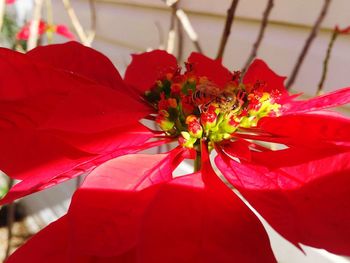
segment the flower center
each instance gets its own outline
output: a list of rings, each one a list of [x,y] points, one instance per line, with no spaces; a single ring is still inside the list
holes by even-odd
[[[182,74],[178,72],[174,74],[168,74],[161,79],[157,81],[151,89],[145,93],[145,98],[157,111],[156,121],[161,129],[168,135],[179,138],[179,143],[185,147],[192,148],[197,145],[201,139],[207,140],[209,145],[218,142],[232,138],[233,134],[241,128],[248,128],[255,127],[262,117],[274,115],[278,114],[280,105],[275,101],[279,94],[271,94],[265,91],[263,83],[244,84],[239,82],[239,73],[235,73],[232,81],[229,81],[224,87],[220,87],[212,82],[206,77],[199,77],[189,72]]]

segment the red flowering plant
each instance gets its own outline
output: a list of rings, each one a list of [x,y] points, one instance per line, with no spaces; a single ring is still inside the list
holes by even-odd
[[[185,70],[181,70],[173,56],[160,50],[134,55],[123,80],[108,59],[99,53],[76,43],[38,47],[24,55],[3,48],[0,52],[0,67],[7,77],[0,79],[1,109],[0,166],[11,177],[20,180],[2,200],[3,204],[92,170],[74,195],[67,215],[45,228],[14,253],[6,262],[272,262],[276,262],[265,230],[255,215],[227,184],[232,185],[279,233],[295,245],[304,244],[324,249],[337,254],[350,255],[350,152],[350,119],[325,109],[348,103],[350,99],[350,87],[304,101],[298,100],[286,91],[283,84],[285,78],[277,75],[261,60],[254,61],[240,82],[239,72],[231,73],[218,61],[193,52],[188,59]],[[173,177],[173,171],[186,159],[195,159],[194,173]],[[174,146],[168,152],[157,154],[136,153],[145,149],[164,144]],[[154,122],[160,127],[155,130],[142,124],[141,118]],[[285,147],[271,150],[265,142],[276,143]],[[224,183],[214,170],[215,165],[228,182]]]
[[[53,24],[49,24],[42,20],[40,20],[38,26],[38,35],[41,36],[48,32],[56,33],[70,40],[75,40],[75,36],[69,29],[66,25],[60,24],[57,25]],[[17,40],[23,40],[27,41],[29,39],[30,31],[30,27],[32,23],[33,22],[29,22],[22,27],[17,34],[16,37]]]

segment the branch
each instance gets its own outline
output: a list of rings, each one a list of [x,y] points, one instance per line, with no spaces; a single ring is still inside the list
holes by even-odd
[[[179,62],[182,61],[183,55],[184,43],[183,32],[183,28],[179,19],[176,20],[177,24],[177,32],[178,38],[177,55],[177,59]]]
[[[67,13],[76,32],[81,42],[86,46],[91,46],[91,44],[93,40],[95,35],[95,31],[92,30],[89,34],[86,33],[83,28],[71,4],[70,0],[62,0]],[[92,18],[92,25],[94,25],[95,17],[95,6],[93,2],[95,1],[91,0],[89,1],[91,10]]]
[[[268,0],[268,2],[263,14],[263,18],[261,24],[259,33],[255,43],[254,44],[251,53],[242,70],[242,76],[244,75],[248,67],[256,56],[261,43],[264,36],[265,31],[268,23],[268,19],[272,9],[274,5],[274,0]]]
[[[233,0],[230,7],[227,11],[227,14],[225,26],[223,32],[217,56],[217,57],[215,58],[220,59],[223,57],[224,52],[228,39],[229,36],[231,32],[231,28],[233,23],[235,13],[239,0]]]
[[[322,8],[318,18],[317,19],[306,41],[302,50],[294,67],[290,77],[288,79],[286,86],[287,89],[291,89],[290,88],[293,84],[294,83],[305,57],[311,45],[319,30],[321,24],[327,13],[331,0],[325,0]]]
[[[6,3],[5,0],[0,0],[0,32],[1,34],[2,27],[4,20],[5,11],[6,7]]]
[[[94,38],[95,38],[97,25],[97,16],[95,0],[89,0],[90,14],[90,19],[91,23],[90,28],[90,42],[91,44]]]
[[[318,88],[316,92],[316,95],[321,95],[326,77],[328,72],[328,66],[331,53],[333,46],[339,34],[338,28],[336,27],[333,31],[327,50],[325,58],[323,62],[323,69],[320,81],[319,80]]]
[[[173,54],[174,53],[176,38],[175,28],[176,24],[177,16],[176,18],[177,5],[177,1],[170,5],[171,9],[170,27],[169,29],[167,43],[166,51],[171,54]],[[168,2],[167,5],[169,6]]]
[[[39,25],[41,18],[41,14],[42,10],[43,0],[35,0],[34,5],[33,17],[29,28],[29,36],[27,44],[27,51],[29,51],[37,46],[38,37]]]
[[[177,50],[177,61],[181,61],[183,54],[183,27],[180,20],[177,16],[177,12],[179,5],[180,0],[173,0],[171,1],[167,0],[166,3],[171,9],[172,10],[171,14],[170,27],[168,35],[167,48],[167,52],[172,53],[174,53],[176,39],[176,35],[177,35],[178,41],[177,40],[178,45]],[[199,50],[201,50],[200,46],[197,44],[197,48],[199,46]]]
[[[184,30],[189,37],[190,39],[193,43],[195,47],[198,52],[203,53],[202,50],[201,46],[198,40],[198,36],[194,29],[193,28],[189,19],[186,13],[181,9],[177,9],[176,12],[177,17],[181,24]]]

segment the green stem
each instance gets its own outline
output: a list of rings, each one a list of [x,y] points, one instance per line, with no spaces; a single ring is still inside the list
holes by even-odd
[[[194,172],[196,172],[200,171],[201,167],[201,155],[202,143],[203,143],[201,139],[200,142],[199,146],[197,145],[196,153],[196,157],[194,161]]]
[[[200,170],[201,166],[201,153],[200,151],[196,151],[196,157],[194,163],[194,172],[196,172]]]

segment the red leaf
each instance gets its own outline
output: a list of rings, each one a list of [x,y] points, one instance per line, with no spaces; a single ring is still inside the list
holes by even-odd
[[[259,59],[255,59],[249,67],[245,75],[244,74],[243,83],[245,84],[249,84],[253,85],[257,82],[262,82],[266,84],[265,87],[265,91],[270,93],[274,91],[278,91],[284,96],[288,95],[288,93],[284,85],[284,82],[286,78],[278,75],[268,67],[268,66],[264,61]]]
[[[56,33],[65,37],[71,40],[75,40],[76,39],[75,35],[71,32],[67,26],[65,25],[59,24],[61,25],[56,25]]]
[[[233,76],[231,72],[223,66],[220,60],[214,60],[199,53],[192,52],[188,59],[188,63],[190,63],[194,74],[199,77],[207,77],[211,81],[223,88],[228,82],[232,80]]]
[[[23,26],[17,34],[16,37],[19,40],[27,40],[29,39],[30,29],[32,22],[31,20],[30,22]],[[39,36],[43,35],[46,31],[47,29],[47,25],[45,21],[40,20],[38,26],[38,34]]]
[[[281,234],[295,245],[299,243],[326,249],[333,253],[350,255],[350,176],[350,153],[346,152],[331,153],[299,149],[288,149],[282,154],[275,152],[256,153],[251,162],[246,162],[241,164],[229,159],[222,154],[216,158],[216,164],[224,175],[242,194],[265,219]]]
[[[350,87],[345,88],[341,89],[319,96],[308,100],[298,101],[293,101],[283,106],[283,115],[308,112],[314,111],[318,111],[323,109],[336,107],[350,102]]]
[[[278,141],[278,138],[281,138],[281,143],[286,143],[289,145],[299,145],[305,147],[318,147],[322,144],[329,144],[350,146],[350,120],[340,115],[335,115],[329,112],[322,112],[324,113],[319,113],[291,115],[276,117],[267,117],[260,120],[258,124],[258,129],[263,132],[268,133]]]
[[[208,159],[204,159],[203,170],[204,183],[200,173],[184,176],[171,180],[170,175],[175,165],[170,166],[174,161],[175,156],[180,153],[177,149],[171,156],[161,155],[131,155],[118,158],[101,166],[89,175],[82,188],[78,190],[74,197],[69,213],[72,224],[74,251],[80,255],[92,258],[116,258],[129,253],[134,254],[134,258],[131,262],[147,263],[156,262],[224,262],[231,262],[235,260],[242,262],[255,262],[259,260],[266,262],[275,262],[266,233],[259,221],[237,196],[220,181],[209,166]],[[136,165],[140,168],[135,170],[131,169]]]
[[[169,54],[165,51],[159,50],[155,50],[150,52],[139,54],[134,54],[132,57],[132,61],[126,70],[124,79],[126,83],[135,88],[142,94],[153,86],[157,80],[164,77],[168,73],[175,73],[177,69],[177,63],[176,59],[173,55]]]
[[[138,241],[140,228],[142,224],[145,211],[158,189],[152,185],[163,183],[171,180],[172,175],[172,171],[182,159],[181,157],[182,149],[177,148],[169,154],[153,155],[131,155],[123,156],[105,163],[96,169],[89,175],[80,189],[75,194],[69,212],[72,222],[73,243],[76,244],[76,250],[78,253],[104,257],[121,255],[134,247]]]
[[[116,89],[122,90],[125,89],[121,76],[109,59],[101,53],[91,48],[86,47],[76,42],[70,42],[63,44],[58,44],[38,47],[28,52],[27,55],[35,61],[45,63],[49,66],[66,71],[72,74],[78,75],[93,81],[99,84]]]
[[[104,136],[96,142],[90,140],[89,145],[78,145],[74,148],[62,140],[44,133],[36,135],[32,135],[27,132],[19,134],[11,132],[11,136],[5,136],[4,141],[0,140],[0,144],[5,154],[0,154],[0,163],[3,171],[12,177],[23,180],[21,182],[12,187],[5,197],[0,200],[0,204],[10,203],[14,200],[38,191],[40,191],[75,177],[89,171],[100,164],[108,160],[124,154],[133,153],[143,149],[143,145],[152,135],[143,128],[138,132],[136,127],[135,130],[123,131],[127,133],[116,132],[109,137]],[[89,153],[83,150],[97,151],[94,153]],[[16,160],[16,163],[10,162],[10,160]],[[83,143],[82,140],[77,143]]]
[[[149,113],[150,109],[117,90],[102,86],[76,75],[35,62],[30,57],[11,51],[0,49],[0,70],[8,77],[0,79],[0,146],[2,150],[0,154],[0,168],[10,176],[24,181],[17,185],[1,203],[7,202],[24,195],[53,185],[89,170],[102,161],[123,154],[137,151],[143,143],[153,136],[151,132],[138,123],[138,120]]]
[[[42,263],[46,262],[55,263],[69,262],[69,258],[67,257],[67,253],[69,250],[69,245],[67,242],[69,235],[69,231],[67,222],[67,218],[68,217],[64,216],[57,221],[51,224],[34,236],[28,241],[13,253],[6,261],[6,263],[34,262],[38,263]]]

